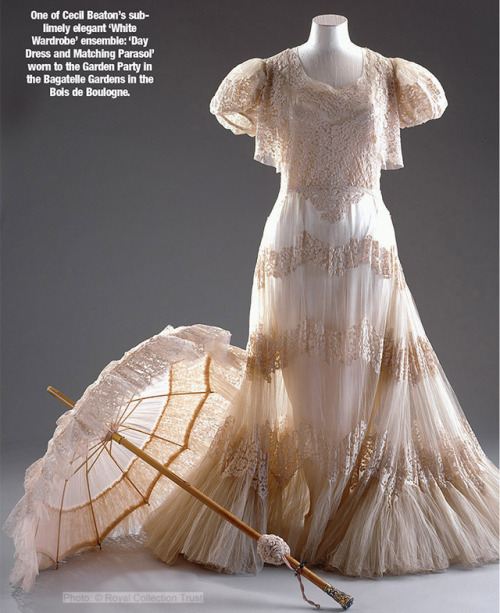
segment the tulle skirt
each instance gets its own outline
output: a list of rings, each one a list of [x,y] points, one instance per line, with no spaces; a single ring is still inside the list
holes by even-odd
[[[499,544],[499,470],[483,452],[427,338],[400,263],[391,216],[379,192],[368,192],[348,209],[341,219],[331,224],[319,206],[299,192],[282,190],[265,225],[254,273],[244,377],[207,452],[187,476],[188,481],[259,532],[277,534],[286,540],[294,557],[307,564],[353,576],[374,577],[395,574],[438,571],[458,562],[467,568],[498,560]],[[173,565],[178,555],[217,571],[229,573],[258,573],[263,567],[255,542],[180,488],[173,490],[145,521],[146,543],[157,557]]]

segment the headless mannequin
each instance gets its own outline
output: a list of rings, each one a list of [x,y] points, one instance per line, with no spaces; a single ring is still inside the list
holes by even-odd
[[[347,18],[337,15],[321,15],[313,18],[310,34],[308,41],[296,48],[303,69],[309,77],[337,88],[346,86],[357,81],[363,73],[364,49],[351,43],[348,31]],[[304,530],[298,535],[296,544],[301,557],[307,558],[312,552],[303,550],[308,533],[315,530],[311,523],[318,498],[325,486],[323,476],[312,462],[306,460],[302,467],[305,480],[309,493],[309,508],[304,517]],[[298,381],[308,380],[312,386],[316,383],[314,373],[294,373],[292,368],[289,368],[290,381],[287,389],[297,401],[297,406],[304,406],[300,392],[295,386]],[[347,496],[348,492],[346,486],[342,496],[338,492],[342,503]]]
[[[296,47],[304,70],[309,77],[335,87],[341,87],[349,85],[359,79],[363,69],[363,48],[353,44],[349,38],[347,18],[339,15],[321,15],[313,18],[309,38],[306,43]]]

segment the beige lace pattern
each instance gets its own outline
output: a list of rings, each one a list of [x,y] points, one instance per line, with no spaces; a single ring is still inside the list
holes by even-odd
[[[444,90],[438,79],[426,68],[414,62],[397,57],[390,59],[393,67],[391,83],[393,87],[398,110],[399,128],[405,128],[415,126],[442,115],[448,104]]]
[[[220,458],[221,477],[248,477],[260,496],[265,499],[269,493],[269,477],[274,478],[281,487],[285,486],[306,460],[311,461],[331,483],[341,483],[349,493],[375,479],[382,485],[386,502],[391,505],[398,497],[402,489],[410,484],[420,487],[436,482],[442,489],[453,483],[459,489],[465,476],[480,493],[486,489],[482,475],[484,454],[466,418],[459,421],[460,436],[451,436],[441,427],[434,443],[425,440],[418,422],[414,419],[410,434],[396,448],[387,432],[378,432],[376,423],[371,431],[367,433],[367,423],[361,420],[350,434],[345,437],[339,446],[306,421],[296,428],[289,427],[280,432],[266,423],[236,437],[234,429],[235,420],[233,415],[229,415],[217,433],[208,452]]]
[[[225,77],[210,102],[210,112],[214,114],[221,125],[236,134],[247,134],[255,138],[262,91],[267,79],[265,68],[265,61],[259,58],[251,58],[234,67]]]
[[[415,385],[422,381],[422,378],[436,376],[438,373],[438,366],[439,362],[437,356],[428,339],[420,335],[414,340],[407,341],[402,339],[385,338],[383,342],[383,351],[381,365],[381,371],[388,374],[398,381],[408,380],[410,384]]]
[[[380,169],[394,169],[403,167],[400,133],[401,128],[418,125],[441,116],[448,104],[443,88],[437,78],[423,66],[402,58],[389,58],[367,48],[363,76],[355,85],[334,89],[309,80],[294,49],[288,48],[268,58],[251,58],[234,67],[223,79],[210,102],[210,110],[222,125],[237,134],[247,134],[255,138],[254,159],[274,167],[295,187],[303,185],[318,193],[315,197],[317,203],[321,202],[321,186],[379,189]],[[345,207],[356,193],[343,192],[341,199],[346,199]]]
[[[284,54],[287,62],[288,87],[289,143],[288,155],[290,162],[284,181],[289,192],[298,192],[308,199],[320,214],[320,218],[329,223],[338,223],[352,207],[368,194],[380,195],[379,162],[376,153],[375,118],[370,101],[371,80],[373,67],[371,53],[367,49],[363,74],[357,84],[333,90],[328,85],[313,81],[306,75],[295,50],[290,48]]]
[[[359,239],[354,237],[345,245],[333,247],[304,230],[295,236],[293,245],[284,247],[276,250],[269,247],[261,249],[258,256],[254,274],[254,278],[258,288],[263,288],[268,277],[279,278],[289,274],[304,263],[310,262],[321,268],[330,277],[342,275],[348,270],[355,268],[363,264],[368,264],[376,274],[388,279],[393,278],[398,288],[406,287],[406,283],[402,267],[395,246],[388,248],[381,246],[379,242],[369,235]]]
[[[235,420],[233,415],[229,415],[222,426],[218,431],[208,452],[220,457],[221,477],[233,476],[240,477],[246,475],[252,478],[252,485],[263,498],[268,495],[268,472],[283,487],[305,460],[309,459],[319,466],[331,480],[336,480],[344,474],[351,471],[356,460],[367,426],[365,422],[361,422],[354,431],[344,441],[342,445],[333,446],[327,438],[318,433],[311,423],[303,422],[298,429],[286,429],[280,433],[269,425],[269,421],[254,427],[252,431],[236,437],[234,431]]]
[[[341,221],[349,210],[355,205],[367,194],[378,195],[380,190],[367,188],[359,186],[336,187],[309,185],[302,185],[295,187],[287,186],[287,193],[298,193],[310,201],[313,206],[320,214],[321,219],[332,224]]]
[[[408,381],[413,385],[418,384],[424,377],[435,376],[438,372],[438,359],[428,339],[422,336],[410,340],[384,337],[366,318],[346,330],[333,330],[325,326],[320,322],[306,318],[294,328],[278,334],[271,334],[262,328],[250,332],[247,348],[246,372],[248,377],[260,376],[270,381],[273,373],[286,367],[288,363],[303,354],[311,354],[319,357],[328,363],[351,364],[356,360],[361,359],[370,364],[377,373],[383,373],[399,381]]]

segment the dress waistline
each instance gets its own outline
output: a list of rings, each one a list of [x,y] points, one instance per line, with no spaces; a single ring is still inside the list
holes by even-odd
[[[297,185],[290,185],[285,182],[283,182],[280,187],[280,194],[299,192],[305,195],[316,193],[347,194],[360,194],[364,193],[371,194],[375,196],[381,196],[381,191],[380,187],[371,188],[360,185],[320,185],[309,184]]]
[[[340,221],[345,215],[350,208],[362,200],[366,195],[370,195],[373,204],[377,212],[388,211],[383,200],[380,187],[370,188],[363,186],[316,185],[305,185],[291,186],[286,183],[281,186],[277,201],[285,202],[289,194],[300,194],[303,198],[308,199],[320,214],[321,219],[333,223]]]

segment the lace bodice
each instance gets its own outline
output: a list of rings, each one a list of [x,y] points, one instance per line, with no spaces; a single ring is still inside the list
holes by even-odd
[[[325,212],[324,217],[332,222],[341,217],[346,206],[367,191],[380,190],[380,169],[395,169],[404,167],[399,129],[417,125],[441,116],[448,104],[442,85],[431,72],[419,64],[400,58],[388,58],[368,48],[363,48],[363,72],[355,83],[337,88],[308,76],[303,67],[296,47],[288,48],[269,58],[251,58],[234,67],[222,81],[210,102],[210,110],[222,125],[236,134],[247,134],[255,138],[255,160],[275,167],[281,174],[282,185],[288,190],[299,190],[312,200],[321,199],[323,192],[337,191],[339,207],[334,211]]]

